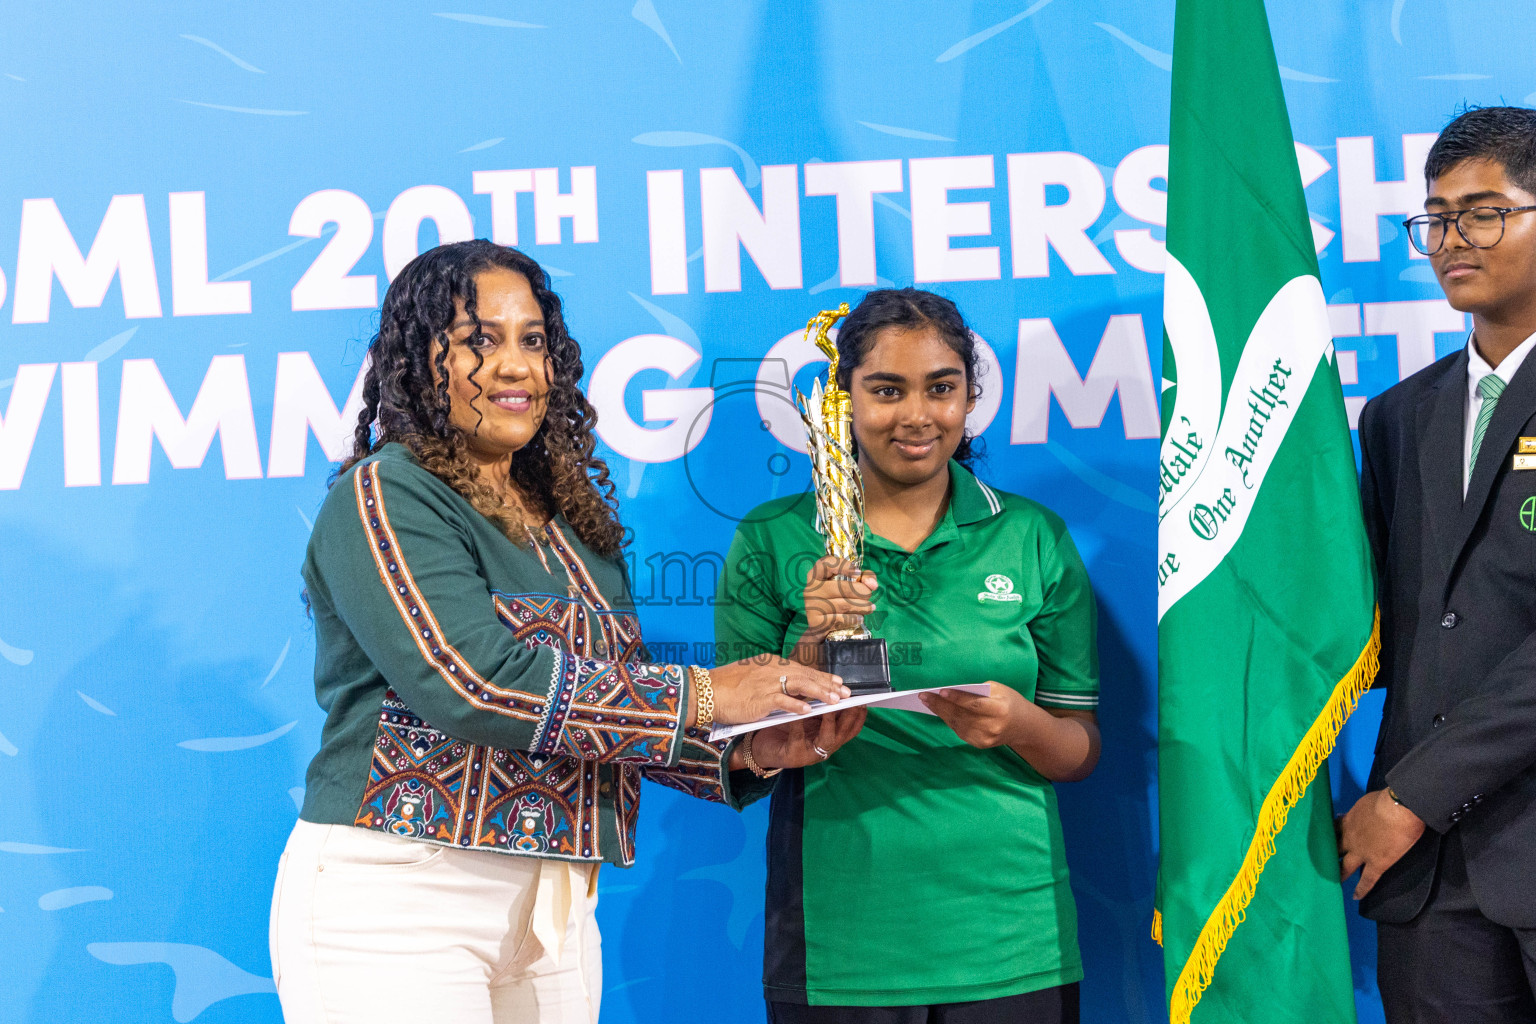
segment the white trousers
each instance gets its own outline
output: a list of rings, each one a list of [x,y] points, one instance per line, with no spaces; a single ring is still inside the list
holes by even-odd
[[[349,826],[316,824],[299,820],[280,862],[271,911],[270,946],[275,980],[286,1024],[596,1024],[601,992],[600,934],[595,920],[596,866],[436,846]]]

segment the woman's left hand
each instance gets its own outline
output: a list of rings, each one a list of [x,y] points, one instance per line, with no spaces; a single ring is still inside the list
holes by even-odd
[[[1027,713],[1026,706],[1030,704],[1020,693],[998,682],[989,682],[989,694],[984,695],[958,690],[944,690],[921,694],[919,699],[969,745],[983,749],[1012,744],[1016,725]]]
[[[758,730],[753,735],[753,757],[758,764],[767,769],[794,768],[820,763],[858,734],[868,714],[863,706]]]

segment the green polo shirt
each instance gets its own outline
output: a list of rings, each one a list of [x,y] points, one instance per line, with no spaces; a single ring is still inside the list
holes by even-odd
[[[1053,786],[1009,748],[973,749],[935,716],[874,708],[862,733],[824,764],[783,774],[773,794],[769,836],[764,981],[767,1000],[817,1005],[901,1006],[1001,998],[1081,979],[1074,907]],[[864,563],[880,580],[867,626],[888,644],[896,689],[997,680],[1045,707],[1091,710],[1098,704],[1095,605],[1085,569],[1061,518],[1033,501],[989,487],[951,461],[951,499],[940,524],[913,553],[870,533]],[[721,661],[761,652],[788,653],[806,628],[802,597],[807,568],[825,551],[808,494],[768,502],[749,515],[734,538],[717,597],[716,625]]]

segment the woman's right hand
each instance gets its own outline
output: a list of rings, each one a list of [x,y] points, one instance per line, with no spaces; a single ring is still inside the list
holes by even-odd
[[[875,574],[868,571],[856,572],[853,563],[828,554],[816,561],[808,572],[803,597],[807,626],[801,642],[819,644],[829,633],[842,629],[857,629],[863,617],[876,610],[870,599],[878,584]]]
[[[714,722],[725,725],[744,724],[758,721],[775,711],[802,714],[812,709],[806,701],[815,700],[832,705],[852,694],[839,678],[780,657],[760,655],[711,669],[714,701]]]
[[[764,769],[805,767],[827,759],[858,733],[866,721],[867,707],[860,706],[766,728],[751,734],[754,760]]]

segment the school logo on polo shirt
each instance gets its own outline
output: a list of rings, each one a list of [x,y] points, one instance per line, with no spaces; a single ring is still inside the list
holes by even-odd
[[[1013,593],[1014,584],[1010,577],[1002,574],[992,574],[987,577],[985,581],[986,590],[978,593],[978,600],[983,601],[990,600],[1008,602],[1016,602],[1021,601],[1023,596]]]

